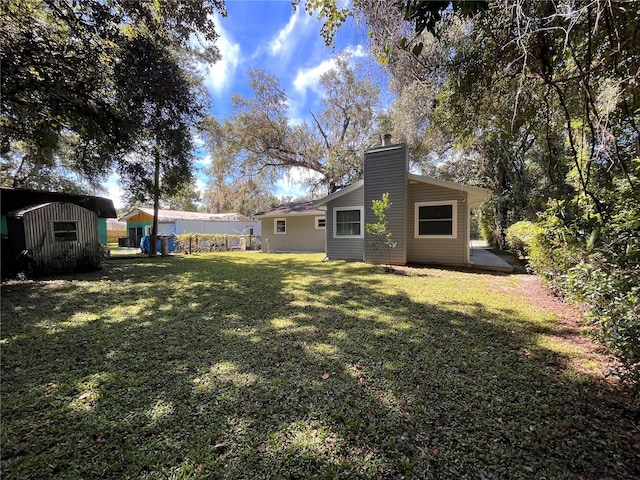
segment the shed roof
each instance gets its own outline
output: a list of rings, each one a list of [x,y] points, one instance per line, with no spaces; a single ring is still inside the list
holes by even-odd
[[[54,202],[65,202],[74,204],[95,212],[99,218],[116,218],[117,214],[114,206],[112,200],[107,198],[94,196],[65,193],[43,191],[6,187],[0,187],[0,208],[3,215],[29,207]]]
[[[274,217],[292,215],[325,215],[324,211],[316,209],[314,201],[303,201],[301,202],[291,202],[280,205],[270,210],[262,212],[256,214],[255,217]]]
[[[48,202],[40,204],[36,205],[33,205],[16,210],[7,213],[7,216],[11,218],[16,218],[18,219],[23,217],[27,213],[46,207],[50,205],[59,204],[70,204],[76,207],[85,208],[70,202]]]
[[[163,222],[171,222],[177,220],[196,220],[217,222],[226,221],[246,222],[251,220],[247,217],[237,213],[230,213],[218,214],[197,212],[193,212],[159,209],[158,214],[158,221]],[[154,212],[153,208],[147,208],[139,207],[133,209],[119,219],[119,221],[126,221],[138,214],[142,213],[153,217]]]

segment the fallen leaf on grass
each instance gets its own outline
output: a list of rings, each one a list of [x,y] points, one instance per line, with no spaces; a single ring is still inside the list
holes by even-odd
[[[321,376],[322,380],[327,380],[330,376],[331,375],[327,372],[326,372]]]

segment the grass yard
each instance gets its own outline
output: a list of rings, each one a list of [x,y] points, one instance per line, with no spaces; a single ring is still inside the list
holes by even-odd
[[[105,271],[46,280],[9,283],[2,286],[2,479],[197,478],[546,479],[631,479],[640,477],[640,433],[638,410],[621,389],[604,380],[599,356],[577,341],[575,326],[557,321],[557,314],[527,299],[524,276],[504,276],[438,269],[410,270],[411,275],[384,274],[379,267],[355,263],[320,263],[320,255],[283,255],[220,253],[151,259],[111,260]]]

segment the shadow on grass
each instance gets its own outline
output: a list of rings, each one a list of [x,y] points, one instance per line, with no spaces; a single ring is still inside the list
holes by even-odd
[[[437,302],[431,297],[438,278],[418,278],[417,293],[409,293],[405,279],[381,274],[378,268],[362,264],[324,264],[290,256],[195,255],[188,257],[111,263],[110,272],[2,286],[2,469],[4,478],[490,478],[635,478],[638,471],[638,428],[620,395],[595,379],[570,373],[569,358],[540,346],[537,339],[552,327],[520,317],[517,309],[451,297]]]

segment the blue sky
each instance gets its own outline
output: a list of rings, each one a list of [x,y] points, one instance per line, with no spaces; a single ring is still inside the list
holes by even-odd
[[[228,17],[216,17],[217,31],[220,35],[217,44],[223,58],[215,64],[208,66],[204,83],[210,95],[212,113],[219,118],[225,118],[231,111],[231,96],[236,93],[250,95],[247,71],[250,67],[261,68],[280,79],[289,99],[289,114],[291,123],[297,123],[310,118],[309,111],[317,112],[320,108],[321,94],[318,85],[320,76],[332,67],[332,57],[347,50],[355,61],[365,62],[365,67],[378,68],[367,56],[366,30],[357,26],[351,20],[338,31],[334,47],[326,47],[320,33],[321,24],[315,16],[310,16],[301,6],[294,12],[290,0],[227,0]],[[294,171],[276,185],[276,195],[304,196],[305,192],[298,180],[305,172]],[[105,186],[117,207],[122,204],[116,177],[112,176]],[[206,179],[201,172],[211,160],[203,153],[197,163],[197,175],[199,187],[204,187]]]

